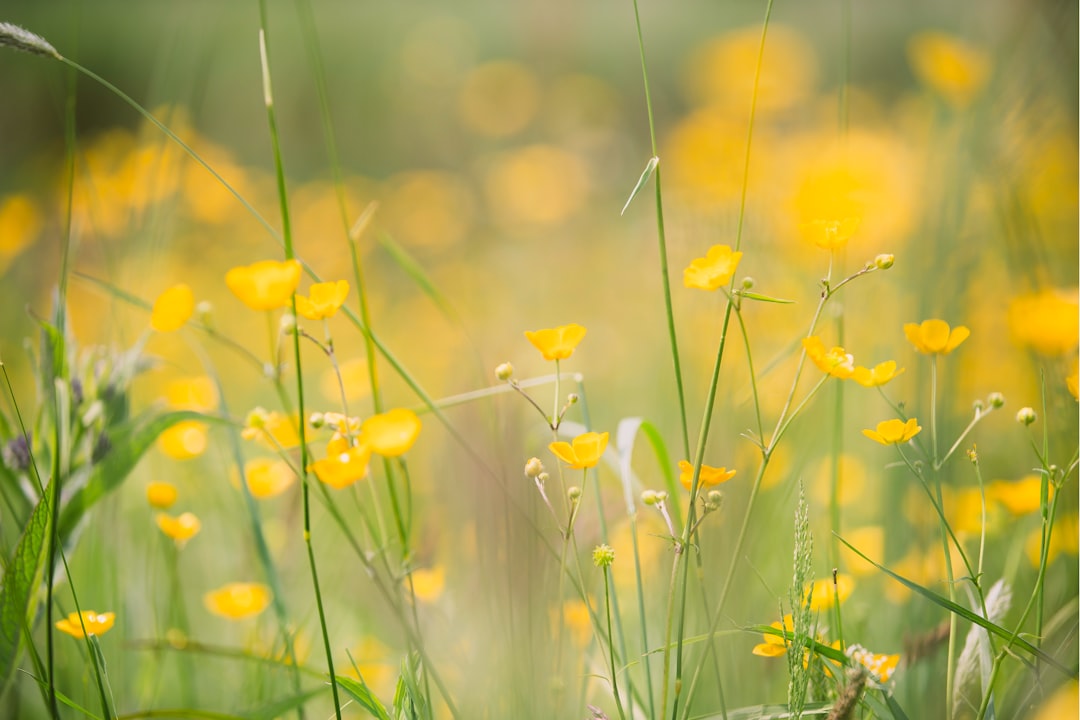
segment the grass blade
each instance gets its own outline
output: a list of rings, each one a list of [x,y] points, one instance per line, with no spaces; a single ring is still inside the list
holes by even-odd
[[[653,174],[659,163],[659,158],[653,155],[648,162],[626,202],[620,212],[620,216],[624,214],[635,197],[644,187]]]
[[[337,676],[337,684],[362,707],[378,720],[391,720],[390,716],[384,706],[371,692],[367,686],[362,680],[358,681],[348,676]]]

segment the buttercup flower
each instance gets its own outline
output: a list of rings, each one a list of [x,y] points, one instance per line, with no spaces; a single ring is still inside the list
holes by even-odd
[[[787,646],[785,638],[776,635],[763,633],[764,642],[755,646],[752,651],[755,655],[766,657],[776,657],[785,654],[787,650]],[[783,616],[783,622],[774,622],[770,625],[779,630],[783,630],[793,634],[794,630],[793,621],[790,613]]]
[[[245,583],[238,582],[228,584],[216,590],[204,594],[204,604],[210,612],[230,620],[242,620],[259,614],[268,606],[272,598],[271,590],[264,585],[256,583]]]
[[[586,333],[586,329],[576,323],[549,329],[543,329],[535,331],[525,331],[525,337],[542,353],[544,360],[561,360],[569,358]]]
[[[173,286],[161,293],[154,302],[151,314],[150,325],[155,331],[164,333],[178,330],[188,321],[194,312],[195,304],[193,292],[189,286],[181,283]]]
[[[724,467],[717,468],[706,465],[702,465],[699,477],[699,487],[711,487],[723,483],[730,479],[736,474],[735,470],[728,470]],[[691,463],[685,460],[681,460],[678,465],[680,472],[680,482],[688,491],[691,490],[694,467]]]
[[[1044,290],[1038,293],[1016,297],[1010,303],[1008,317],[1012,337],[1021,344],[1030,347],[1040,354],[1046,356],[1061,356],[1075,351],[1080,340],[1080,300],[1076,288],[1068,291],[1053,289]]]
[[[197,376],[172,380],[167,385],[165,391],[165,398],[170,407],[204,412],[216,409],[218,400],[216,384],[209,376]]]
[[[386,457],[398,457],[407,452],[414,444],[421,429],[421,421],[414,411],[402,408],[397,408],[384,413],[367,418],[361,425],[361,431],[364,442],[370,446],[371,451]]]
[[[920,432],[922,428],[918,425],[915,417],[905,421],[898,419],[890,419],[877,424],[876,431],[867,429],[861,431],[865,436],[878,442],[883,445],[900,444],[908,441]]]
[[[996,480],[988,484],[986,488],[986,499],[1000,503],[1013,517],[1031,513],[1041,508],[1041,476],[1034,474],[1030,474],[1016,481]],[[1054,494],[1054,487],[1051,483],[1048,488],[1048,499],[1052,499]]]
[[[344,280],[333,282],[317,283],[311,286],[308,297],[296,295],[296,310],[299,315],[311,320],[319,320],[332,317],[343,304],[350,288],[348,282]]]
[[[808,356],[820,370],[834,377],[845,379],[852,377],[855,369],[853,356],[845,351],[843,347],[835,346],[827,350],[818,336],[805,337],[802,342]]]
[[[314,462],[310,468],[316,475],[320,481],[336,489],[344,488],[366,477],[372,450],[370,446],[365,443],[348,447],[344,438],[338,438],[328,443],[328,454],[326,458]]]
[[[920,80],[940,94],[953,106],[961,108],[967,106],[985,85],[990,73],[990,60],[987,54],[957,38],[940,32],[929,31],[913,36],[908,45],[908,55],[913,69]]]
[[[423,602],[435,602],[441,595],[445,587],[446,570],[442,564],[428,569],[417,569],[412,572],[413,591],[417,599]]]
[[[1080,369],[1075,364],[1072,371],[1066,378],[1066,384],[1069,392],[1075,399],[1080,400]]]
[[[91,635],[99,635],[103,634],[113,627],[115,616],[113,612],[98,613],[92,609],[81,612],[82,620],[80,624],[80,613],[71,613],[67,617],[56,622],[55,627],[59,630],[81,640],[84,636],[82,625],[85,625],[86,632]]]
[[[263,457],[247,461],[244,466],[244,477],[251,495],[257,499],[266,499],[274,497],[284,492],[295,482],[296,476],[289,464],[280,459]]]
[[[257,262],[251,265],[232,268],[226,275],[226,284],[236,297],[253,310],[273,310],[287,306],[299,283],[301,275],[301,264],[295,260],[289,260],[282,262],[267,260]]]
[[[809,595],[811,611],[821,611],[833,607],[836,602],[843,603],[853,590],[854,582],[851,576],[841,573],[836,576],[835,590],[832,577],[813,581],[804,591],[804,601]]]
[[[193,513],[185,512],[179,516],[174,517],[165,513],[158,513],[155,519],[158,526],[164,534],[174,540],[178,548],[182,547],[201,530],[201,522]]]
[[[159,448],[164,454],[173,459],[180,460],[192,459],[201,455],[205,452],[207,445],[207,428],[205,424],[195,420],[186,420],[174,424],[159,435],[157,442]]]
[[[609,433],[588,432],[574,438],[572,444],[564,441],[551,442],[548,449],[561,460],[569,465],[569,469],[581,469],[595,467],[598,463],[608,443]]]
[[[857,230],[860,224],[860,219],[855,217],[848,217],[843,219],[826,220],[816,219],[807,224],[804,229],[814,244],[823,249],[834,250],[844,247]]]
[[[300,442],[298,431],[299,419],[295,416],[291,419],[282,413],[275,411],[268,411],[260,407],[256,407],[245,417],[245,426],[241,432],[241,437],[248,440],[256,440],[269,449],[274,450],[286,449],[298,446]]]
[[[921,354],[948,354],[963,342],[971,334],[966,326],[958,326],[950,330],[950,326],[946,322],[939,319],[924,320],[921,324],[913,323],[904,324],[904,331],[907,338]]]
[[[897,370],[895,361],[888,361],[877,364],[871,369],[859,366],[854,369],[851,377],[858,383],[866,387],[874,387],[884,385],[900,374],[904,373],[904,368]]]
[[[146,489],[147,499],[148,503],[153,507],[164,510],[169,508],[176,502],[178,494],[177,488],[172,483],[161,481],[154,481],[149,483]]]
[[[684,285],[688,288],[694,288],[712,291],[728,284],[737,269],[742,253],[734,251],[728,245],[715,245],[708,250],[705,257],[694,259],[684,271]]]

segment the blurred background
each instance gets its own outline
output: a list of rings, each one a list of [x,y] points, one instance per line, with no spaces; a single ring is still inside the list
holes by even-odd
[[[971,328],[972,338],[942,362],[940,428],[946,446],[969,422],[973,401],[1001,391],[1008,404],[975,432],[986,481],[1021,482],[1037,463],[1014,411],[1043,405],[1056,461],[1065,464],[1076,448],[1077,410],[1066,384],[1077,363],[1077,4],[1070,2],[889,3],[777,3],[769,27],[750,159],[739,278],[750,275],[761,293],[796,301],[791,305],[751,304],[745,311],[767,428],[783,405],[830,257],[807,238],[807,224],[825,217],[860,217],[860,227],[832,270],[840,278],[882,253],[895,254],[896,267],[845,287],[818,327],[827,345],[840,342],[865,366],[893,359],[907,369],[885,392],[920,419],[929,413],[929,364],[904,339],[902,324],[934,317]],[[659,426],[676,461],[682,445],[660,283],[652,185],[619,215],[651,152],[632,4],[624,2],[330,2],[312,5],[351,218],[377,208],[360,242],[375,332],[435,399],[490,386],[497,363],[512,361],[520,379],[552,372],[521,333],[577,321],[589,334],[564,369],[583,374],[590,425],[611,431],[623,417],[642,416]],[[547,430],[521,399],[507,394],[447,411],[475,454],[468,454],[429,416],[412,467],[418,519],[416,565],[446,573],[425,617],[436,659],[468,658],[478,676],[447,675],[475,717],[519,707],[522,677],[549,673],[544,637],[554,568],[510,504],[546,519],[519,469],[530,455],[546,456]],[[283,255],[268,231],[205,171],[108,91],[79,76],[76,115],[78,150],[73,195],[74,269],[148,302],[175,282],[189,283],[223,334],[265,356],[266,328],[225,289],[228,268]],[[682,288],[681,269],[713,245],[736,243],[750,100],[764,4],[695,2],[642,4],[677,324],[694,438],[720,331],[723,297]],[[255,3],[6,1],[0,19],[22,25],[124,90],[189,143],[275,227],[281,227],[262,92]],[[144,501],[147,481],[172,478],[204,529],[178,557],[195,636],[251,647],[274,638],[271,627],[228,626],[199,607],[202,593],[255,568],[223,437],[212,429],[205,450],[180,461],[166,446],[151,452],[117,495],[102,504],[73,561],[76,580],[97,606],[117,608],[119,631],[104,638],[121,707],[179,701],[154,673],[179,659],[124,650],[169,628],[160,536]],[[57,281],[68,193],[64,167],[65,70],[58,62],[7,52],[0,59],[0,347],[22,407],[34,408],[33,362],[22,346],[48,311]],[[351,278],[346,234],[337,209],[312,64],[295,3],[270,2],[271,67],[297,253],[324,279]],[[852,385],[842,392],[842,525],[885,560],[930,585],[942,577],[936,516],[896,457],[858,434],[892,413],[877,392]],[[830,570],[827,502],[837,382],[818,396],[774,460],[745,553],[751,560],[728,611],[732,627],[771,622],[790,581],[791,523],[799,479],[808,487],[820,577]],[[745,350],[730,343],[706,463],[737,468],[721,517],[703,539],[702,557],[719,584],[759,458],[740,434],[755,424]],[[256,366],[201,335],[150,337],[154,365],[132,388],[135,409],[167,402],[174,383],[203,375],[206,356],[226,381],[224,400],[233,418],[276,399]],[[403,645],[328,523],[315,542],[332,571],[324,589],[336,645],[393,679]],[[945,617],[866,566],[850,565],[860,584],[846,606],[845,633],[878,652],[898,652]],[[128,347],[146,330],[148,314],[78,276],[69,289],[73,333],[80,344]],[[300,543],[296,485],[261,506],[274,555],[290,588],[289,609],[310,639],[317,627]],[[1038,514],[1002,501],[991,506],[987,577],[1007,577],[1021,599],[1034,582],[1027,544]],[[784,700],[785,664],[748,656],[757,635],[727,637],[720,652],[729,707]],[[1063,501],[1062,546],[1047,587],[1047,617],[1076,600],[1076,483]],[[340,316],[330,322],[354,413],[371,413],[361,335]],[[264,671],[213,659],[252,688],[243,701],[221,680],[199,683],[199,706],[240,709],[274,693]],[[639,529],[652,612],[662,618],[671,553],[651,515]],[[911,715],[943,689],[941,651],[900,674],[896,693]],[[308,346],[303,359],[315,409],[338,410],[336,382],[320,352]],[[958,528],[968,519],[975,479],[961,461],[949,467],[947,505]],[[613,545],[630,548],[614,472],[599,476]],[[379,367],[390,404],[416,407],[418,400],[387,366]],[[433,302],[396,257],[413,257],[446,302]],[[654,459],[640,452],[638,472],[645,487],[661,487]],[[601,537],[595,512],[582,527],[582,552]],[[1075,656],[1075,617],[1061,642]],[[552,401],[545,387],[532,392],[544,408]],[[502,660],[520,653],[533,659],[507,667]]]

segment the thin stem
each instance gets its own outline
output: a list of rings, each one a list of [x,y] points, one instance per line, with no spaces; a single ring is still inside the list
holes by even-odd
[[[609,568],[605,565],[604,570],[605,605],[608,635],[609,663],[611,674],[612,689],[619,716],[624,720],[626,716],[621,700],[618,688],[617,677],[617,672],[614,654],[614,637],[612,629],[612,617],[610,584],[612,583],[609,572]]]

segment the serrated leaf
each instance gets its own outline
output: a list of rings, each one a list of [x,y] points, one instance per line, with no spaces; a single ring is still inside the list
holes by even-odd
[[[619,214],[623,215],[633,200],[645,185],[651,177],[659,163],[659,158],[653,155],[649,160],[631,193]]]
[[[368,687],[362,682],[346,676],[336,676],[337,684],[374,717],[380,720],[391,720],[390,716],[382,703],[373,695]]]
[[[773,297],[750,291],[741,290],[737,293],[742,297],[748,299],[764,302],[782,304],[794,304],[795,301],[791,300]]]
[[[22,630],[31,611],[31,601],[40,582],[45,561],[45,551],[51,516],[50,489],[46,487],[46,492],[33,511],[12,557],[4,571],[3,585],[0,589],[0,690],[6,690],[14,672]]]

